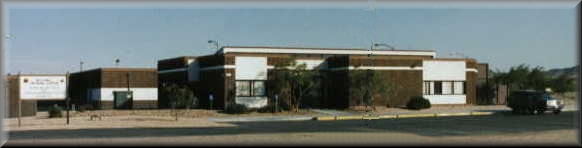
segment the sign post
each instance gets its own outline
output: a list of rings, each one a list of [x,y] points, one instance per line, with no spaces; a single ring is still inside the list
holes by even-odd
[[[214,99],[212,93],[210,93],[209,96],[210,106],[210,110],[212,110],[213,100]]]
[[[274,97],[275,99],[275,112],[278,112],[278,96],[276,93]]]
[[[67,108],[66,115],[66,124],[69,125],[70,115],[69,117],[70,105],[70,97],[68,95],[68,88],[69,84],[68,86],[69,80],[68,82],[69,76],[69,72],[67,72],[66,77],[66,87],[67,87],[65,91],[66,93],[65,92],[66,100],[66,110]]]

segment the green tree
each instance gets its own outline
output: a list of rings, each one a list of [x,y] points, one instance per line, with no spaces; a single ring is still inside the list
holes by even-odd
[[[164,92],[168,98],[172,111],[175,117],[175,120],[179,120],[178,119],[179,114],[183,114],[188,113],[190,108],[195,107],[197,107],[198,103],[198,100],[190,88],[186,86],[182,86],[174,84],[169,84],[171,85],[167,85],[162,88]],[[187,109],[184,111],[180,112],[176,109]]]
[[[548,86],[548,78],[544,72],[544,68],[540,66],[538,66],[530,70],[526,77],[526,80],[523,85],[525,85],[524,88],[527,89],[532,89],[540,91],[544,91]]]
[[[297,64],[294,59],[290,58],[279,63],[275,64],[273,73],[269,85],[273,92],[278,95],[281,100],[281,103],[285,103],[288,107],[288,108],[293,110],[298,111],[301,103],[307,94],[313,91],[317,91],[317,87],[321,85],[322,79],[320,72],[317,70],[306,70],[306,64]]]
[[[397,89],[397,87],[392,87],[389,82],[386,75],[378,71],[366,70],[353,70],[355,71],[350,71],[349,75],[350,85],[350,98],[361,98],[357,105],[365,105],[363,103],[368,106],[375,107],[374,100],[381,99],[389,99],[390,92],[398,92],[393,89]],[[366,92],[370,93],[368,97],[364,97],[366,96]]]
[[[566,93],[564,92],[574,91],[576,86],[575,85],[575,79],[567,74],[565,72],[557,77],[551,80],[550,80],[549,84],[553,92],[561,94]]]
[[[507,78],[508,86],[509,90],[522,89],[527,89],[525,83],[526,85],[527,79],[527,75],[529,74],[530,70],[529,66],[525,64],[521,64],[516,67],[511,67],[507,74]]]

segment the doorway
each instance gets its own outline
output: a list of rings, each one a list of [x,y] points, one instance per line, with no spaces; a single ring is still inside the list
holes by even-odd
[[[131,109],[133,105],[133,96],[132,91],[114,91],[114,109]]]

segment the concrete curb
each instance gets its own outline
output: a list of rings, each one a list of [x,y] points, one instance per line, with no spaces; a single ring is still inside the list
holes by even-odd
[[[461,116],[475,116],[492,115],[495,113],[493,112],[462,112],[460,113],[443,113],[421,114],[409,114],[387,115],[372,115],[350,116],[327,116],[313,117],[313,120],[320,121],[325,121],[344,120],[366,120],[385,119],[389,119],[408,118],[437,117]]]

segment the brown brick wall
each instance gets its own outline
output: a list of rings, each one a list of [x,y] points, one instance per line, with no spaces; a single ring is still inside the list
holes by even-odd
[[[477,98],[476,94],[477,84],[476,85],[477,79],[477,74],[474,72],[466,72],[466,94],[467,104],[473,104],[473,105],[477,104]]]
[[[129,87],[136,88],[140,88],[157,87],[157,72],[155,71],[130,71],[132,70],[124,71],[111,71],[103,70],[101,76],[102,76],[101,80],[101,87],[127,87],[128,83],[128,81],[127,83],[128,78],[127,74],[129,74]]]
[[[471,59],[467,59],[466,62],[466,68],[477,68],[477,64],[476,60]]]
[[[8,114],[7,114],[9,118],[18,117],[18,101],[20,96],[19,93],[19,88],[18,77],[16,76],[8,76],[7,78],[9,82],[8,89],[8,95],[9,100],[7,102]],[[21,115],[22,117],[29,116],[35,116],[37,111],[37,101],[33,100],[22,100],[21,105]]]
[[[374,57],[366,57],[354,58],[350,57],[349,61],[349,65],[352,66],[406,66],[413,67],[422,66],[422,60],[420,59],[381,59]]]
[[[214,97],[213,104],[213,108],[215,109],[219,108],[223,108],[226,102],[225,100],[227,91],[225,91],[225,69],[216,69],[218,70],[213,70],[201,71],[200,76],[200,81],[196,84],[197,96],[198,96],[200,105],[204,108],[208,108],[210,104],[208,97],[211,91]],[[232,72],[232,77],[234,77],[234,72]]]
[[[187,71],[180,71],[180,72],[162,73],[158,74],[158,83],[161,84],[165,82],[166,83],[183,83],[188,81],[188,75]]]
[[[324,81],[330,85],[325,85],[323,88],[328,90],[327,96],[330,96],[328,97],[323,99],[322,104],[327,108],[337,108],[341,109],[348,108],[350,100],[349,95],[350,97],[349,90],[349,71],[347,70],[338,70],[336,71],[331,71],[327,73],[327,78],[329,79]]]
[[[175,69],[179,68],[183,68],[188,65],[187,64],[188,59],[194,59],[194,57],[175,57],[177,58],[166,59],[158,61],[157,68],[157,70],[161,71],[164,70]]]
[[[478,64],[477,65],[478,74],[478,78],[479,80],[483,80],[487,79],[487,77],[489,73],[488,64],[486,63],[480,63]]]
[[[132,109],[153,109],[158,107],[157,101],[135,101],[135,99],[132,103]],[[113,101],[101,101],[100,104],[101,108],[99,109],[114,109],[113,103],[115,102]]]
[[[330,68],[334,68],[347,67],[349,64],[349,56],[337,56],[335,57],[331,57],[327,59],[329,69]]]
[[[76,73],[71,74],[69,79],[70,81],[69,94],[71,98],[71,103],[79,105],[88,104],[92,104],[95,102],[87,102],[87,94],[89,89],[102,88],[122,87],[123,88],[127,87],[127,73],[129,73],[129,87],[134,88],[149,88],[158,86],[157,79],[158,75],[156,69],[140,69],[118,68],[104,68],[102,69],[98,69]]]
[[[202,56],[197,58],[197,60],[199,63],[200,68],[202,68],[214,66],[220,66],[225,65],[225,56],[223,55],[205,55],[207,56]]]
[[[92,102],[86,102],[87,90],[89,89],[96,88],[100,88],[101,86],[101,69],[93,69],[95,70],[91,70],[78,73],[74,73],[70,74],[69,79],[69,89],[68,93],[71,98],[71,103],[74,104],[88,104]]]

